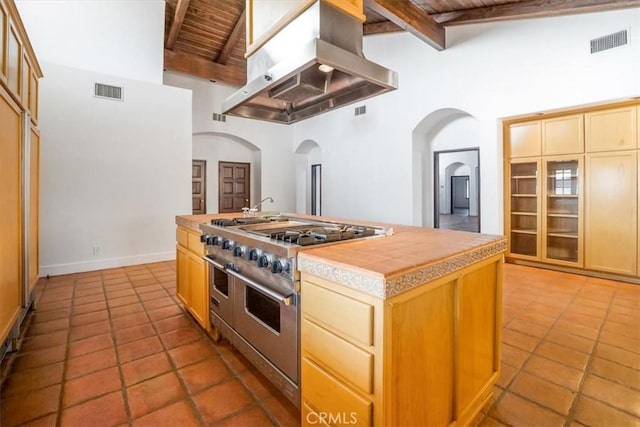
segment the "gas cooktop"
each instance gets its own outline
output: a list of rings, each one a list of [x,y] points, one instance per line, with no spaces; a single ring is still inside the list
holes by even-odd
[[[228,228],[268,238],[273,241],[305,246],[342,241],[367,237],[390,234],[390,230],[380,227],[348,224],[286,216],[270,216],[265,217],[241,217],[230,219],[216,219],[211,221],[211,225],[223,228]]]

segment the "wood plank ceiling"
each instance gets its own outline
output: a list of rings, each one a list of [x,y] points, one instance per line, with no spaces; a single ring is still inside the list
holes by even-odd
[[[165,19],[164,69],[242,87],[246,82],[245,39],[245,0],[166,0]],[[366,20],[362,28],[365,35],[404,31],[409,32],[436,49],[441,50],[446,47],[445,26],[583,13],[634,7],[640,7],[640,0],[365,0],[365,10]]]

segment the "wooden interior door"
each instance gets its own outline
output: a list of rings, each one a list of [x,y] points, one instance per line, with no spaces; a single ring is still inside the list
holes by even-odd
[[[250,163],[224,162],[220,161],[219,164],[219,213],[240,212],[243,207],[249,207],[250,193]]]
[[[192,214],[206,214],[206,161],[202,160],[192,160]]]

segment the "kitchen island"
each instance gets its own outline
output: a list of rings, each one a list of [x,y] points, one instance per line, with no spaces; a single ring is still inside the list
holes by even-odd
[[[507,246],[504,237],[426,228],[393,225],[393,235],[303,248],[297,254],[297,268],[301,274],[301,347],[301,421],[303,425],[327,424],[448,426],[469,424],[491,397],[493,386],[500,373],[501,300],[503,254]],[[214,218],[238,216],[226,214],[175,217],[179,232],[198,234],[198,226]],[[179,289],[180,294],[181,264],[178,260]],[[186,239],[187,244],[195,243],[196,239]]]

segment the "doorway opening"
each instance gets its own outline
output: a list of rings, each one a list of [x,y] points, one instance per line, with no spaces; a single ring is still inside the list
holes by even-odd
[[[463,149],[439,151],[434,152],[434,227],[445,229],[475,232],[480,232],[480,177],[479,148]]]
[[[194,215],[199,214],[206,214],[206,160],[192,160],[192,212]]]
[[[219,174],[218,178],[219,186],[219,213],[241,212],[243,207],[249,207],[250,195],[250,163],[227,162],[219,161]]]
[[[315,164],[311,166],[311,215],[321,215],[322,184],[322,173],[321,164]]]

